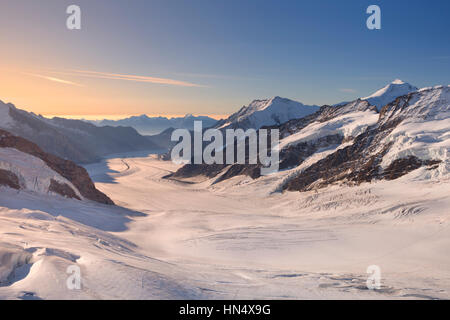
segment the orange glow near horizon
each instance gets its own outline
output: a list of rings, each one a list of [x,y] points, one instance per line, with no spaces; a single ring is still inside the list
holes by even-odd
[[[205,115],[219,119],[225,115],[210,111],[217,111],[211,108],[215,104],[207,99],[197,101],[193,100],[194,90],[206,90],[205,87],[180,80],[156,77],[88,71],[70,71],[66,72],[69,68],[59,71],[48,69],[38,69],[19,64],[0,62],[0,100],[6,103],[13,103],[17,108],[47,116],[56,116],[74,118],[97,119],[116,119],[136,115],[146,114],[152,116],[178,117],[190,113],[197,115]]]
[[[58,117],[70,119],[100,120],[106,119],[111,120],[117,120],[127,118],[134,116],[139,116],[143,114],[111,114],[101,115],[97,114],[85,115],[76,115],[56,114],[52,114],[48,115],[43,113],[43,116],[49,118]],[[184,117],[186,114],[145,114],[149,117],[158,117],[175,118]],[[207,116],[214,119],[218,120],[223,119],[228,117],[230,115],[206,114],[192,114],[195,116]]]

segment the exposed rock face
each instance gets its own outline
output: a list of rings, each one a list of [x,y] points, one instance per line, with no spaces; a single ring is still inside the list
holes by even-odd
[[[106,204],[114,204],[113,201],[100,191],[96,189],[86,170],[71,161],[62,159],[58,157],[43,151],[35,144],[23,138],[15,136],[6,131],[0,129],[0,148],[13,148],[38,158],[45,162],[50,168],[72,183],[76,187],[83,197],[98,202]],[[55,181],[51,184],[53,191],[69,196],[73,198],[78,198],[73,190],[68,190],[69,186],[63,186]]]
[[[280,151],[280,165],[279,167],[281,170],[295,167],[299,165],[310,156],[316,152],[320,149],[328,147],[334,145],[340,145],[343,141],[343,136],[336,134],[323,137],[313,142],[305,142],[299,143],[294,146],[290,146]]]
[[[408,157],[394,160],[383,172],[384,178],[388,180],[392,180],[396,179],[409,172],[421,167],[422,166],[426,166],[430,169],[434,169],[442,160],[422,160],[414,156],[410,156]]]
[[[20,185],[19,180],[16,174],[7,170],[0,169],[0,185],[7,186],[14,189],[20,189],[21,186]]]
[[[434,168],[443,161],[436,159],[421,159],[414,155],[395,158],[388,166],[382,167],[383,160],[392,149],[392,146],[399,140],[392,138],[393,131],[398,128],[404,120],[416,119],[417,126],[426,121],[440,120],[445,118],[450,109],[450,105],[447,99],[450,91],[448,87],[417,91],[398,98],[382,108],[378,123],[355,138],[353,144],[337,151],[307,168],[284,185],[284,190],[292,190],[305,191],[326,186],[340,181],[351,184],[359,184],[363,182],[369,182],[376,179],[382,179],[393,180],[423,166]],[[407,152],[415,152],[413,148]],[[402,141],[406,138],[401,136]]]
[[[359,99],[349,103],[337,106],[323,106],[315,113],[299,119],[294,119],[280,125],[263,128],[280,130],[280,170],[295,168],[320,150],[329,149],[331,153],[296,172],[283,182],[281,190],[305,191],[324,187],[336,183],[358,184],[379,179],[393,180],[421,167],[432,169],[441,168],[437,171],[445,173],[450,166],[448,156],[450,148],[448,139],[450,108],[450,86],[440,86],[432,88],[425,88],[397,98],[382,108],[379,114],[376,107],[370,105],[368,101]],[[183,178],[203,175],[210,178],[217,176],[217,182],[239,175],[246,175],[254,179],[258,178],[260,165],[222,165],[191,164],[183,166],[171,176]],[[373,116],[373,120],[364,122],[360,117]]]
[[[189,178],[202,175],[210,178],[214,177],[220,173],[223,169],[227,167],[227,165],[221,164],[213,164],[209,165],[203,164],[186,164],[175,172],[164,177],[167,178]]]
[[[48,190],[59,194],[66,197],[70,198],[74,198],[78,200],[81,200],[76,194],[72,188],[66,184],[65,183],[61,183],[55,180],[51,179],[51,182]]]
[[[356,100],[356,101],[336,107],[330,106],[323,106],[316,112],[305,117],[288,121],[280,125],[269,126],[265,126],[261,129],[278,129],[280,134],[280,139],[285,138],[303,129],[313,122],[324,122],[334,118],[340,116],[353,112],[376,111],[376,108],[372,106],[366,101]],[[261,164],[240,164],[226,165],[214,164],[210,165],[204,164],[187,164],[174,173],[166,177],[189,178],[200,175],[210,178],[220,175],[215,182],[219,182],[239,175],[246,175],[254,179],[259,178],[260,174]],[[282,170],[298,166],[307,158],[322,148],[340,144],[344,141],[344,136],[339,134],[331,134],[319,138],[313,141],[302,142],[282,149],[280,152],[280,161],[279,168]],[[270,138],[268,138],[268,144],[270,147]],[[226,152],[226,146],[224,149],[224,155]],[[248,139],[246,148],[248,149]],[[234,146],[236,149],[236,142]]]

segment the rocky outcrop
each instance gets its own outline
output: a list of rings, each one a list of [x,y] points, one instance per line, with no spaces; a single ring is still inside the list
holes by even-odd
[[[358,100],[337,107],[325,105],[320,108],[317,112],[298,119],[293,119],[280,125],[265,126],[261,129],[278,129],[280,134],[280,140],[301,131],[313,122],[325,122],[331,119],[353,112],[376,111],[376,108],[372,106],[366,101]],[[214,164],[210,165],[204,164],[187,164],[174,173],[166,177],[189,178],[201,175],[211,178],[218,176],[216,182],[218,182],[240,175],[245,175],[255,179],[260,177],[261,164],[241,164],[226,165]],[[316,139],[312,141],[301,142],[294,145],[290,145],[280,151],[280,160],[279,169],[282,170],[292,168],[298,166],[306,159],[320,149],[335,145],[341,144],[344,140],[344,136],[340,134],[331,134]],[[247,142],[246,150],[248,150],[248,139]],[[267,144],[270,145],[270,137]],[[248,153],[246,161],[248,163]],[[236,142],[234,145],[236,149]],[[226,146],[224,153],[226,153]]]
[[[400,131],[399,127],[405,121],[411,121],[409,128],[420,125],[424,122],[444,119],[450,109],[450,104],[447,98],[450,91],[449,87],[443,88],[432,88],[400,97],[382,108],[377,124],[369,128],[354,139],[353,144],[335,152],[308,167],[284,185],[284,190],[299,191],[305,191],[320,188],[339,182],[350,184],[358,184],[379,179],[393,180],[423,166],[432,169],[441,163],[441,159],[421,159],[417,156],[411,154],[403,156],[394,153],[389,155],[390,151],[404,148],[406,152],[424,153],[428,147],[424,144],[424,149],[415,149],[410,146],[416,141],[416,137],[411,137],[411,133],[395,137],[394,130]],[[432,142],[437,139],[432,136],[433,131],[427,134],[420,132]],[[396,157],[386,166],[382,165],[383,160],[387,161],[386,158]],[[424,129],[428,131],[430,126],[424,125]],[[430,154],[437,154],[440,152],[436,151]],[[437,134],[442,140],[443,135]],[[395,142],[398,146],[393,149]]]
[[[397,98],[382,108],[379,114],[376,107],[364,100],[360,99],[337,106],[323,106],[315,113],[299,119],[293,119],[283,124],[262,128],[279,130],[282,147],[280,153],[280,170],[291,169],[302,165],[305,160],[319,151],[329,149],[331,153],[297,172],[295,171],[284,181],[280,190],[306,191],[324,187],[334,183],[358,184],[379,179],[393,180],[421,167],[431,169],[441,168],[432,174],[447,173],[449,168],[448,119],[450,112],[450,86],[439,86],[431,88],[425,88]],[[181,178],[203,175],[210,178],[217,177],[216,182],[240,175],[246,175],[254,179],[259,178],[260,165],[241,164],[229,165],[187,164],[170,176]],[[371,121],[365,121],[364,117],[371,117]]]
[[[427,166],[430,170],[436,168],[438,164],[442,162],[441,160],[422,160],[414,156],[410,156],[408,157],[394,160],[383,172],[384,178],[388,180],[393,180],[398,178],[410,172],[423,166]]]
[[[100,203],[109,204],[114,204],[111,199],[97,189],[84,168],[77,165],[72,161],[63,159],[43,151],[35,144],[23,138],[13,135],[6,131],[0,129],[0,148],[13,148],[38,158],[45,162],[46,165],[60,175],[72,183],[78,190],[83,197]],[[55,181],[51,184],[53,191],[74,198],[78,198],[73,190],[69,191],[70,186],[63,186]]]
[[[16,174],[8,170],[0,169],[0,186],[6,186],[15,189],[20,189],[21,185],[20,187],[19,179]]]
[[[68,198],[73,198],[79,200],[81,200],[70,186],[64,183],[61,183],[53,179],[52,178],[50,183],[49,190],[49,191],[54,192]]]
[[[280,155],[280,163],[279,168],[282,170],[291,168],[295,167],[299,165],[318,150],[334,145],[338,145],[342,143],[344,139],[344,137],[340,135],[336,134],[334,135],[330,135],[320,138],[313,142],[302,142],[292,146],[288,146],[287,148],[281,150]]]

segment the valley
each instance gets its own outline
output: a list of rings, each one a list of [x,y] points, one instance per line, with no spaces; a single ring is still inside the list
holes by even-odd
[[[392,299],[403,298],[448,299],[450,287],[449,258],[445,251],[450,244],[449,220],[444,213],[450,205],[448,197],[450,182],[444,179],[438,182],[413,182],[419,170],[394,181],[366,184],[356,187],[330,187],[320,192],[273,192],[274,181],[283,179],[287,172],[261,178],[257,183],[248,177],[239,176],[214,185],[206,177],[190,184],[161,178],[179,167],[171,162],[157,160],[155,156],[141,157],[106,159],[104,165],[94,164],[87,169],[94,181],[110,177],[106,182],[97,182],[96,186],[111,197],[118,207],[66,199],[54,200],[25,193],[11,196],[14,191],[5,189],[0,192],[2,245],[0,256],[26,257],[0,287],[0,298],[165,299],[359,299]],[[68,276],[65,269],[73,263],[81,267],[82,290],[68,290],[65,283]],[[371,265],[378,265],[382,271],[381,290],[368,290],[366,268]]]

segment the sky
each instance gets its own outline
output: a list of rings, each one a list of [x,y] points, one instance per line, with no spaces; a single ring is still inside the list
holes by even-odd
[[[117,117],[139,114],[160,115],[207,114],[218,117],[232,113],[253,100],[281,96],[309,104],[332,104],[366,96],[397,78],[419,87],[450,83],[450,18],[450,0],[345,1],[323,0],[308,1],[294,0],[185,0],[39,0],[2,0],[0,4],[0,100],[14,103],[17,107],[45,115],[101,117]],[[381,30],[370,30],[366,27],[367,7],[375,3],[381,7]],[[73,3],[81,7],[81,30],[67,30],[67,7]]]

